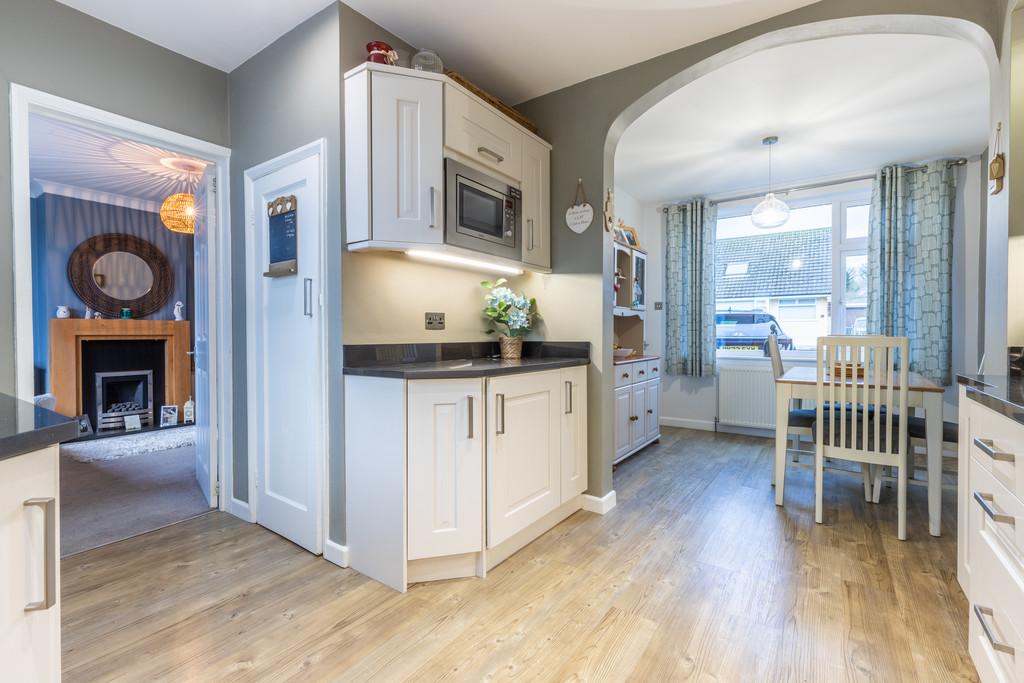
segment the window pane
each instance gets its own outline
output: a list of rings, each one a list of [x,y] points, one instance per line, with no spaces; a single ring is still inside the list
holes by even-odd
[[[783,350],[814,350],[818,337],[831,332],[832,262],[832,204],[793,209],[790,221],[782,228],[767,230],[750,227],[749,216],[722,219],[717,224],[716,259],[716,305],[717,345],[719,349],[746,350],[763,353],[769,336],[776,335]]]
[[[845,309],[844,322],[846,334],[867,334],[866,327],[868,267],[866,254],[862,253],[844,255],[845,284],[844,301]]]
[[[863,205],[849,206],[846,209],[846,239],[868,238],[870,206],[866,204]]]

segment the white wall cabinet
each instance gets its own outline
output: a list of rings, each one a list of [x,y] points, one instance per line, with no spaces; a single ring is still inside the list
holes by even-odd
[[[489,425],[488,430],[487,464],[488,528],[487,537],[488,547],[495,547],[557,508],[561,502],[560,412],[562,404],[560,374],[556,372],[543,372],[490,378],[488,382]]]
[[[446,83],[444,90],[445,110],[445,145],[449,150],[500,174],[517,183],[522,180],[523,167],[522,160],[524,136],[517,126],[508,119],[452,83]]]
[[[12,681],[59,681],[61,673],[59,564],[58,446],[0,460],[0,661],[1,679]]]
[[[351,567],[402,592],[411,582],[485,575],[487,570],[583,506],[581,494],[587,487],[587,367],[566,368],[484,378],[407,380],[395,378],[345,375],[346,491],[347,534]]]
[[[523,200],[522,215],[523,221],[522,258],[525,263],[546,268],[550,266],[551,247],[550,242],[550,150],[534,139],[524,136],[522,159],[522,188]]]
[[[483,407],[482,382],[478,378],[408,382],[409,443],[408,448],[408,560],[482,551],[483,528]]]
[[[615,364],[615,377],[617,386],[614,395],[614,423],[615,463],[625,459],[650,444],[660,439],[660,359],[656,357],[643,357]]]
[[[443,84],[435,80],[366,70],[346,81],[346,206],[349,243],[367,240],[382,242],[430,244],[443,244],[444,167],[443,162]]]

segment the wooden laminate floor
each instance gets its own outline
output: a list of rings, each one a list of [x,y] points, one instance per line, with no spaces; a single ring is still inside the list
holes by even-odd
[[[614,477],[619,505],[604,517],[581,511],[498,567],[486,578],[419,584],[403,595],[305,552],[261,528],[219,512],[68,558],[63,563],[64,681],[499,680],[940,681],[977,679],[966,650],[967,604],[955,578],[955,500],[946,492],[944,536],[928,536],[925,489],[911,488],[908,542],[895,538],[895,505],[890,491],[879,506],[864,503],[860,478],[834,475],[826,479],[826,524],[813,523],[813,481],[810,469],[790,469],[784,509],[775,508],[769,480],[772,441],[669,428],[662,442],[619,466]]]

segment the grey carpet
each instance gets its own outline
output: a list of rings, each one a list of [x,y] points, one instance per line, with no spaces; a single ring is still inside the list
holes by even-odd
[[[194,478],[194,446],[165,450],[107,461],[81,463],[68,456],[60,457],[61,515],[61,551],[64,556],[141,534],[210,511]]]

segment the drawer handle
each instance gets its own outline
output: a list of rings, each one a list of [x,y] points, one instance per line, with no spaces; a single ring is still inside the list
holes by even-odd
[[[629,374],[628,372],[624,372],[622,375],[623,380],[624,379],[628,379],[629,378]]]
[[[56,603],[57,594],[56,569],[57,556],[56,547],[58,542],[56,532],[56,506],[55,497],[37,498],[25,500],[23,504],[25,508],[36,507],[42,510],[44,518],[44,567],[43,600],[25,604],[24,611],[43,611],[53,607]]]
[[[987,516],[996,522],[1009,524],[1015,526],[1016,520],[1014,516],[999,512],[995,508],[993,504],[994,498],[992,494],[985,494],[975,491],[973,496]]]
[[[479,146],[477,150],[479,154],[485,154],[490,156],[495,159],[497,163],[501,163],[504,161],[504,157],[500,154],[484,146]]]
[[[998,461],[1015,462],[1015,454],[1001,451],[995,447],[993,440],[976,437],[973,441],[974,445],[986,455],[992,459]]]
[[[985,636],[990,643],[993,649],[1011,655],[1015,655],[1015,647],[996,639],[987,618],[993,616],[993,609],[975,604],[973,606],[974,612],[981,626]]]
[[[644,370],[641,370],[637,372],[640,375],[644,375],[646,374]]]

